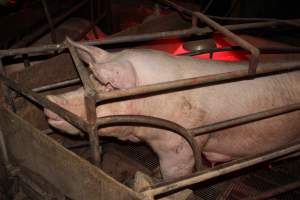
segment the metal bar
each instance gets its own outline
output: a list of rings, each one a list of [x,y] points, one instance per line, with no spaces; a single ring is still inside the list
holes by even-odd
[[[295,158],[300,156],[300,152],[296,152],[296,153],[291,154],[287,156],[281,158],[273,161],[271,164],[274,163],[280,162],[281,161],[290,159]]]
[[[157,39],[161,39],[173,37],[188,37],[194,34],[198,36],[204,36],[213,33],[212,29],[206,28],[202,28],[202,29],[194,27],[194,28],[190,29],[171,31],[156,33],[145,34],[126,36],[122,36],[111,38],[107,38],[103,40],[96,40],[84,42],[83,44],[88,45],[106,45],[122,43],[135,42],[140,42],[152,40]],[[39,53],[48,52],[62,50],[66,48],[64,44],[48,45],[44,45],[37,47],[33,47],[14,49],[0,50],[0,56],[13,56],[22,54],[26,54]],[[232,31],[252,29],[257,28],[261,28],[280,25],[284,22],[259,22],[255,23],[250,23],[231,25],[223,26]],[[300,20],[296,20],[292,22],[300,22]]]
[[[104,45],[121,43],[134,42],[140,42],[147,41],[155,39],[160,39],[172,37],[189,37],[189,36],[194,34],[198,36],[205,36],[210,34],[214,31],[209,28],[200,28],[194,27],[191,29],[179,30],[175,31],[171,31],[156,33],[142,34],[138,35],[122,36],[111,38],[107,38],[103,40],[98,40],[88,41],[83,44],[88,45]],[[270,22],[263,22],[249,23],[230,25],[225,25],[224,27],[230,31],[234,31],[252,29],[258,28],[271,27],[284,24],[284,22],[288,22],[286,21],[279,21],[272,22],[274,21]],[[300,23],[300,19],[299,19],[291,21],[296,23]]]
[[[96,95],[98,96],[97,102],[114,99],[118,99],[126,97],[132,97],[132,96],[148,94],[155,95],[161,94],[161,92],[174,92],[179,89],[182,90],[191,87],[199,86],[203,86],[209,84],[217,84],[222,83],[226,81],[234,81],[249,78],[248,70],[240,70],[236,71],[204,76],[199,77],[167,82],[163,83],[159,83],[150,85],[127,89],[121,90],[117,90],[109,92],[102,92]],[[300,70],[300,65],[290,64],[284,64],[280,63],[275,65],[271,66],[258,67],[256,74],[260,76],[273,73],[279,73],[288,71],[293,70]]]
[[[0,56],[12,56],[26,54],[38,53],[42,53],[62,50],[66,48],[64,44],[52,44],[48,45],[44,45],[35,47],[21,48],[16,49],[0,50]]]
[[[25,37],[20,41],[11,47],[12,48],[18,48],[26,46],[30,43],[32,42],[49,30],[49,26],[47,25],[45,25],[33,33]],[[60,23],[68,17],[73,13],[75,12],[88,2],[90,0],[85,0],[81,1],[77,1],[80,3],[78,3],[67,11],[62,15],[58,17],[53,19],[53,25],[55,26]]]
[[[300,181],[295,181],[295,182],[287,184],[288,185],[281,186],[259,194],[250,196],[245,198],[242,199],[244,200],[258,200],[269,199],[278,195],[289,192],[296,189],[300,187]]]
[[[166,38],[175,37],[188,37],[194,34],[201,32],[201,29],[196,27],[192,27],[192,28],[181,30],[170,31],[154,33],[150,33],[137,35],[132,35],[107,38],[103,40],[95,40],[84,42],[85,45],[102,45],[113,44],[131,42],[138,42],[149,41],[149,40]]]
[[[75,64],[77,70],[79,74],[81,80],[84,86],[85,90],[89,90],[87,91],[90,92],[94,89],[94,86],[91,81],[89,77],[89,75],[87,69],[84,65],[79,58],[79,57],[76,50],[73,45],[74,44],[67,36],[65,43],[67,46],[70,52],[72,58]]]
[[[90,125],[93,126],[96,122],[97,115],[96,114],[96,95],[95,88],[89,77],[89,76],[88,72],[86,68],[79,58],[79,57],[76,50],[73,45],[75,43],[68,38],[66,40],[66,44],[68,47],[74,62],[77,70],[82,81],[84,86],[84,99],[85,103],[87,120]],[[98,133],[98,131],[93,129],[94,130],[90,129],[88,131],[92,157],[95,165],[99,166],[101,161],[101,156],[99,144],[100,144]]]
[[[190,10],[176,4],[168,0],[163,0],[163,2],[181,12],[188,14],[192,16],[196,16],[197,17],[204,22],[214,29],[218,31],[222,34],[228,37],[238,44],[240,46],[251,53],[251,57],[249,63],[249,74],[253,75],[254,74],[256,73],[256,69],[259,61],[259,57],[260,51],[254,46],[247,41],[243,39],[226,28],[227,27],[222,26],[209,18],[205,15],[200,12],[194,12]]]
[[[55,30],[51,16],[51,15],[48,9],[48,4],[47,6],[46,0],[41,0],[44,11],[49,25],[51,32],[51,37],[52,43],[57,43],[57,39]]]
[[[210,8],[214,1],[215,0],[210,0],[202,11],[204,13],[206,13],[209,9]]]
[[[195,162],[196,169],[199,170],[202,168],[201,163],[201,152],[197,144],[197,143],[190,133],[183,127],[173,122],[163,119],[154,117],[138,115],[117,115],[113,116],[110,116],[98,118],[93,130],[97,130],[99,126],[114,125],[129,123],[139,124],[141,126],[153,126],[164,129],[173,131],[175,135],[175,133],[176,133],[180,135],[188,142],[191,147],[193,151]]]
[[[75,78],[75,79],[68,80],[52,84],[46,85],[32,89],[33,92],[43,92],[49,90],[51,90],[59,88],[68,86],[76,84],[81,83],[81,80],[79,78]]]
[[[298,47],[258,47],[261,53],[264,54],[278,54],[295,53],[300,53],[300,48]],[[177,54],[177,56],[191,56],[208,53],[217,52],[234,51],[243,50],[241,47],[237,46],[228,46],[230,47],[216,48],[209,48],[201,50],[198,50],[186,53],[181,54]]]
[[[290,25],[289,22],[289,20],[282,20],[280,21],[276,21],[262,22],[246,23],[234,25],[225,25],[226,28],[231,31],[246,30],[253,29],[269,27],[272,27],[280,25]],[[290,20],[290,22],[296,23],[300,23],[300,19],[296,19],[294,20]]]
[[[100,140],[98,134],[98,130],[96,129],[92,129],[88,132],[89,134],[89,140],[91,149],[92,159],[93,157],[93,162],[96,166],[100,166],[101,160],[101,155],[102,149],[100,145]],[[97,116],[96,112],[96,108],[95,93],[91,94],[92,93],[86,93],[85,96],[85,102],[87,118],[88,122],[92,125],[95,125]]]
[[[7,148],[3,132],[2,133],[2,129],[0,126],[0,143],[2,158],[3,163],[6,169],[9,170],[12,166],[9,160],[7,149]]]
[[[10,88],[25,96],[29,99],[46,108],[49,109],[60,116],[61,117],[81,130],[86,132],[91,129],[91,126],[85,121],[81,119],[81,118],[65,109],[50,101],[45,97],[42,95],[33,93],[33,92],[28,89],[25,88],[19,84],[18,84],[14,81],[0,74],[0,80]]]
[[[295,145],[279,149],[279,150],[258,155],[245,158],[219,165],[211,169],[200,171],[202,172],[197,172],[190,176],[185,177],[178,180],[155,184],[149,189],[143,192],[147,196],[153,196],[161,194],[185,187],[186,186],[201,182],[233,172],[239,170],[246,168],[250,166],[265,162],[285,155],[295,152],[300,150],[300,144],[295,144]]]
[[[247,115],[244,116],[231,119],[200,127],[191,129],[190,132],[193,136],[197,136],[206,134],[227,128],[244,124],[268,118],[286,113],[295,111],[300,110],[300,103],[295,104],[288,105],[268,110]]]
[[[286,23],[287,20],[297,20],[295,19],[286,19],[282,20],[284,19],[270,18],[256,18],[248,17],[250,18],[246,17],[228,17],[220,16],[208,15],[206,16],[212,19],[218,20],[235,21],[247,21],[245,22],[253,21],[251,22],[260,21],[269,21],[282,22]]]
[[[97,40],[98,36],[97,33],[95,29],[95,23],[96,25],[94,10],[95,12],[95,0],[90,0],[90,18],[92,26],[92,30],[95,37]],[[98,4],[97,1],[96,4]],[[97,14],[98,16],[98,11]]]
[[[6,105],[14,112],[16,112],[16,109],[15,104],[13,98],[11,94],[11,90],[6,86],[7,85],[1,84],[3,90],[3,94]],[[6,74],[5,71],[2,60],[2,57],[0,57],[0,75],[4,75]]]

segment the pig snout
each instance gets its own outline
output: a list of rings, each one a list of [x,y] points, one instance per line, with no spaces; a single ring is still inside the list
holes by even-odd
[[[84,118],[85,116],[84,104],[83,99],[83,94],[82,89],[68,93],[60,95],[48,95],[47,98],[54,103],[73,113],[74,114]],[[45,114],[48,119],[48,123],[53,127],[60,130],[73,135],[79,134],[79,130],[75,127],[63,119],[55,113],[51,111],[48,109],[44,109]]]

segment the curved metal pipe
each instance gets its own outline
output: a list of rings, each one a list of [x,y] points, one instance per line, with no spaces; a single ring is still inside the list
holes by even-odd
[[[154,117],[138,115],[116,115],[114,116],[109,116],[98,118],[93,128],[93,132],[94,131],[100,127],[98,126],[111,125],[117,125],[121,123],[134,123],[136,124],[152,126],[163,129],[171,130],[171,131],[180,135],[188,142],[192,149],[194,156],[195,162],[195,166],[198,172],[201,168],[201,155],[200,150],[195,140],[192,135],[188,132],[188,130],[181,126],[173,122],[163,119]]]

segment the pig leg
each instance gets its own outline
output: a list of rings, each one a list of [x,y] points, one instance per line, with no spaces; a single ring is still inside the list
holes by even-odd
[[[159,159],[161,173],[164,180],[172,179],[192,173],[194,169],[194,163],[195,165],[194,156],[192,150],[190,146],[185,139],[175,133],[159,129],[151,128],[142,128],[140,127],[136,129],[134,134],[142,140],[149,144],[153,150],[157,155]],[[204,135],[196,138],[196,141],[199,146],[200,152],[207,142],[209,137],[208,135]]]

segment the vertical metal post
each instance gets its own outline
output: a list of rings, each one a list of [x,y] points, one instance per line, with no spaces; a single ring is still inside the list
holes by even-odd
[[[97,12],[98,10],[98,5],[98,0],[97,0],[96,4],[97,4],[95,7],[95,1],[96,0],[90,0],[90,19],[92,27],[92,30],[96,40],[97,38],[98,40],[98,36],[97,33],[95,29],[95,8],[96,7],[97,8],[96,10]],[[96,14],[96,16],[98,16],[98,12]]]
[[[3,93],[4,99],[5,97],[5,102],[10,109],[14,112],[16,112],[16,108],[14,103],[12,95],[11,96],[12,91],[4,84],[2,84]],[[2,60],[2,57],[0,57],[0,73],[1,75],[5,75],[6,74],[4,68]]]
[[[85,100],[86,112],[88,123],[94,126],[96,122],[97,117],[96,112],[96,93],[93,91],[88,91],[86,92],[85,93]],[[93,161],[96,166],[99,166],[101,162],[101,148],[99,144],[100,143],[97,129],[92,129],[90,130],[89,131],[89,139]]]
[[[31,66],[30,61],[28,58],[28,55],[27,54],[23,54],[22,57],[23,57],[23,61],[25,68],[26,68]]]
[[[73,43],[74,44],[68,37],[66,43],[69,48],[71,55],[73,59],[81,80],[82,80],[85,92],[85,98],[84,96],[85,103],[87,120],[89,124],[92,127],[94,127],[96,123],[97,116],[96,115],[96,96],[97,98],[96,92],[92,83],[89,78],[89,75],[87,70],[84,65],[79,58],[77,53],[76,50],[72,44]],[[100,147],[99,146],[100,143],[97,129],[92,129],[92,128],[88,130],[89,138],[93,163],[98,166],[100,165],[101,161]]]
[[[0,144],[2,155],[4,165],[7,170],[9,170],[10,169],[12,165],[10,164],[8,156],[7,147],[5,142],[4,135],[0,126]]]
[[[48,9],[48,8],[47,4],[45,0],[41,0],[44,10],[48,23],[50,27],[51,33],[51,37],[52,43],[57,43],[57,39],[53,23],[50,13]]]
[[[0,149],[2,156],[3,161],[5,168],[7,171],[7,173],[9,173],[13,167],[10,162],[9,159],[8,155],[7,146],[5,141],[4,134],[1,127],[0,128]],[[3,95],[5,99],[5,101],[8,107],[15,112],[16,109],[15,108],[13,101],[11,97],[9,88],[3,83],[1,84],[3,91]],[[5,75],[5,72],[2,61],[2,57],[0,57],[0,73],[1,75]]]

